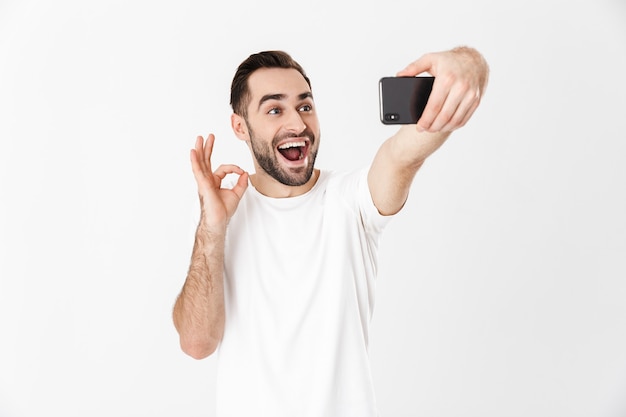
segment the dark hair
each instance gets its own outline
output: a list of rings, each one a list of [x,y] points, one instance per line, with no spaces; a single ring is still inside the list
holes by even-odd
[[[230,104],[234,113],[238,114],[244,117],[247,117],[247,105],[249,104],[250,94],[248,83],[248,79],[253,72],[262,68],[275,68],[296,69],[303,77],[311,89],[311,83],[304,70],[290,55],[283,51],[263,51],[251,55],[240,64],[234,76],[231,86],[231,91]]]

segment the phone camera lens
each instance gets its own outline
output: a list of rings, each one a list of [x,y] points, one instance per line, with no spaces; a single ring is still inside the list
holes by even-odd
[[[384,117],[386,121],[390,121],[391,122],[396,121],[399,119],[399,115],[396,113],[386,113]]]

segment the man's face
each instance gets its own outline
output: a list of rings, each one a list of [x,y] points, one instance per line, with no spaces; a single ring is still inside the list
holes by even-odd
[[[252,73],[248,80],[251,99],[248,105],[248,114],[245,120],[249,132],[251,149],[259,167],[282,184],[293,186],[299,186],[307,183],[313,173],[315,160],[319,145],[319,125],[310,88],[301,74],[296,69],[270,68],[263,68]]]

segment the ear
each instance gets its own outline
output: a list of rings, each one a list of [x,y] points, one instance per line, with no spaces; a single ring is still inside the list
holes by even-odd
[[[240,140],[247,141],[249,140],[248,131],[247,126],[243,117],[237,114],[233,113],[231,116],[231,125],[232,129],[235,134]]]

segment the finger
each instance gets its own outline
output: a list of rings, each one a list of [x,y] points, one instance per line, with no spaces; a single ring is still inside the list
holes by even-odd
[[[196,180],[199,185],[203,182],[207,180],[203,169],[201,165],[201,159],[199,158],[199,154],[197,149],[192,149],[190,152],[190,158],[192,167],[192,171]]]
[[[457,90],[459,89],[452,89],[448,94],[443,105],[436,116],[429,129],[430,132],[436,132],[443,131],[444,127],[453,120],[456,115],[463,100],[464,95]],[[461,113],[465,114],[465,108]]]
[[[239,199],[241,199],[248,186],[248,177],[249,177],[248,173],[244,171],[240,176],[236,184],[232,189],[233,192],[237,195]]]
[[[213,149],[215,138],[214,134],[209,134],[205,142],[204,149],[203,161],[207,171],[206,170],[207,174],[211,172],[212,171],[211,166],[211,161],[210,161]]]
[[[460,90],[464,92],[460,98],[460,101],[454,112],[444,125],[439,129],[442,131],[452,131],[464,125],[478,105],[479,101],[479,93],[464,88]],[[445,120],[446,113],[445,109],[440,113],[444,116],[441,121]],[[437,121],[433,125],[434,128],[438,128]]]
[[[408,65],[402,70],[397,73],[396,76],[415,76],[424,72],[428,72],[432,69],[433,62],[431,54],[425,54],[417,60],[413,62]]]
[[[239,166],[231,164],[224,164],[222,165],[221,165],[215,170],[213,174],[219,178],[221,180],[222,180],[229,174],[236,174],[240,175],[244,173],[244,170],[239,167]]]
[[[465,125],[469,120],[479,105],[480,104],[480,100],[475,100],[472,104],[470,108],[465,115],[463,119],[458,127],[461,127]]]
[[[202,136],[197,136],[194,148],[190,151],[190,160],[192,165],[192,169],[194,172],[194,174],[198,171],[202,169],[201,164],[201,160],[200,156],[203,152],[202,148],[203,140]]]
[[[450,91],[452,84],[452,80],[446,76],[441,78],[435,78],[431,92],[425,108],[420,118],[417,123],[418,130],[432,130],[432,125],[444,106]]]
[[[193,155],[195,156],[198,167],[203,173],[207,173],[206,167],[204,161],[204,140],[202,136],[197,136],[194,150]]]
[[[194,148],[196,150],[201,154],[203,153],[203,144],[204,140],[202,136],[197,136]]]

